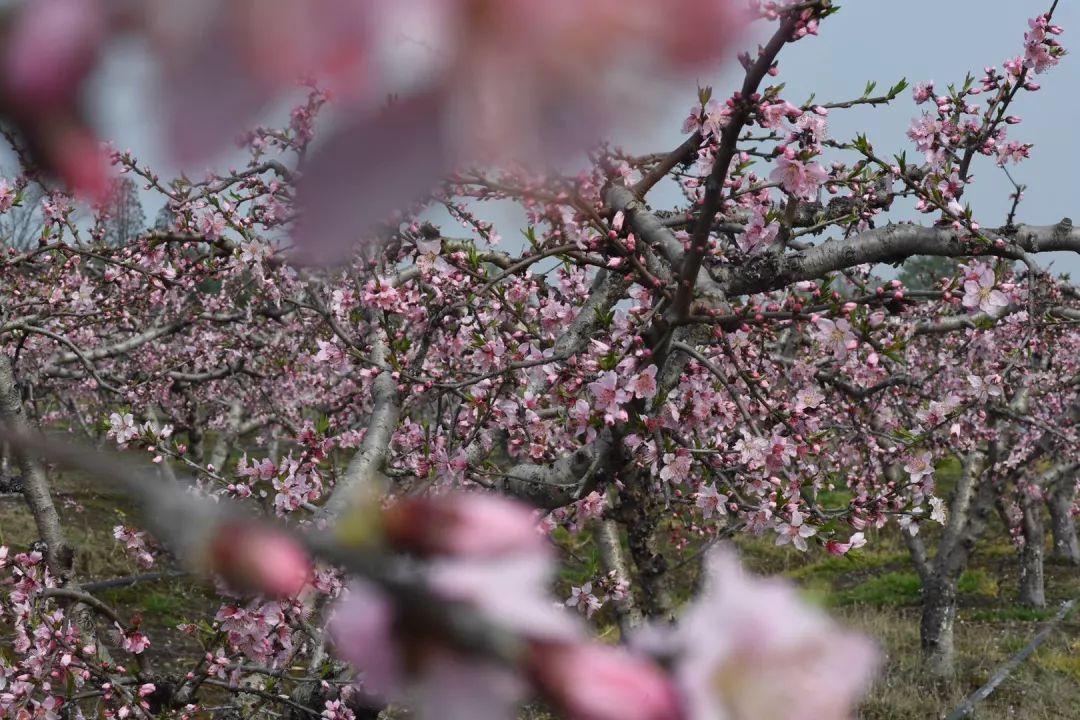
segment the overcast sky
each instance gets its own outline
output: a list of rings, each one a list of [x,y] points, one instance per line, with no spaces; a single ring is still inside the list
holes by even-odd
[[[814,93],[819,102],[857,98],[868,80],[876,80],[880,90],[905,76],[911,83],[933,80],[940,89],[950,82],[961,82],[966,72],[979,76],[984,68],[1021,53],[1026,19],[1047,9],[1048,3],[1026,0],[848,0],[839,13],[822,23],[821,35],[798,42],[781,53],[779,80],[788,84],[783,96],[798,104]],[[1080,105],[1075,96],[1080,87],[1080,13],[1075,2],[1062,1],[1054,19],[1066,28],[1061,40],[1067,49],[1076,44],[1076,52],[1038,78],[1043,90],[1022,94],[1013,111],[1025,121],[1009,130],[1011,138],[1036,144],[1030,159],[1014,169],[1013,177],[1029,187],[1018,214],[1020,221],[1047,225],[1069,215],[1078,218],[1076,165],[1080,160]],[[158,138],[160,122],[153,99],[153,75],[135,50],[112,53],[105,71],[99,75],[94,111],[107,137],[123,149],[130,149],[155,168],[166,166]],[[911,119],[920,113],[907,91],[893,105],[882,109],[861,108],[832,114],[828,123],[831,136],[848,140],[857,132],[866,132],[880,156],[908,150],[910,158],[917,154],[905,134]],[[620,138],[630,151],[651,152],[674,148],[681,140],[680,126],[694,100],[696,83],[712,84],[721,99],[739,85],[740,68],[730,65],[710,75],[686,79],[681,99],[658,109],[651,130]],[[991,158],[979,158],[974,166],[977,182],[964,194],[983,226],[1003,224],[1011,186]],[[1054,269],[1080,275],[1080,258],[1061,254],[1054,258]],[[513,217],[496,218],[509,242],[516,233]],[[147,217],[152,219],[161,202],[147,197]],[[654,204],[665,205],[664,195],[649,198]],[[893,213],[893,219],[918,219]]]

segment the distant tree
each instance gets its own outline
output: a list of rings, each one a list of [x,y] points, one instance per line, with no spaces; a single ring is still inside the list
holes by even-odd
[[[164,204],[159,210],[155,218],[153,229],[157,231],[167,231],[176,227],[176,214],[168,204]]]
[[[106,244],[112,246],[125,246],[146,229],[146,216],[139,198],[137,185],[130,177],[122,177],[114,180],[114,190],[103,217],[103,239]]]
[[[907,288],[915,290],[926,290],[934,288],[942,278],[953,277],[956,273],[960,262],[953,258],[932,256],[916,256],[910,258],[903,263],[898,278]]]
[[[45,192],[41,186],[35,183],[29,183],[22,191],[21,200],[0,216],[0,244],[18,250],[25,250],[35,245],[40,236],[44,220],[41,211]]]

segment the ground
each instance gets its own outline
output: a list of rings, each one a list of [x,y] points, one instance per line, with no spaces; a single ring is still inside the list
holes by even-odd
[[[1080,569],[1047,562],[1048,610],[1030,611],[1016,605],[1016,553],[1000,529],[991,529],[962,580],[957,633],[958,666],[955,678],[946,684],[927,681],[920,670],[918,631],[919,582],[895,529],[870,535],[868,546],[845,557],[834,557],[813,546],[808,553],[774,545],[766,538],[742,537],[737,544],[745,563],[757,573],[784,575],[798,584],[810,601],[821,604],[841,622],[859,628],[879,641],[885,654],[885,666],[860,714],[866,720],[919,720],[942,717],[1033,636],[1062,601],[1080,596]],[[983,720],[1054,720],[1080,717],[1080,610],[1057,629],[1049,640],[981,705],[973,717]],[[126,619],[138,613],[153,643],[149,656],[157,672],[169,671],[178,661],[203,652],[195,643],[169,629],[179,622],[209,619],[218,605],[204,587],[185,577],[99,592]],[[57,484],[57,500],[68,531],[79,550],[79,574],[94,580],[140,573],[112,536],[113,525],[133,519],[125,515],[119,498],[103,494],[94,483],[61,478]],[[32,521],[20,496],[0,496],[0,542],[22,550],[35,538]],[[571,550],[582,552],[590,543],[584,538]],[[541,710],[529,711],[530,718],[548,718]],[[611,636],[610,624],[600,633]]]
[[[819,551],[803,555],[750,540],[739,543],[746,564],[762,573],[786,575],[800,584],[809,598],[826,606],[837,619],[870,635],[881,644],[887,661],[860,715],[866,720],[917,720],[943,717],[969,693],[984,684],[994,670],[1029,641],[1063,601],[1080,595],[1080,570],[1071,566],[1046,563],[1048,609],[1037,612],[1015,604],[1017,586],[1015,549],[1004,542],[982,544],[960,583],[961,592],[956,630],[957,668],[954,680],[946,683],[931,682],[921,673],[919,650],[919,580],[896,533],[888,533],[849,558],[836,558]],[[1062,720],[1080,717],[1080,611],[1061,625],[1041,648],[977,708],[977,720],[1020,718],[1027,720]]]

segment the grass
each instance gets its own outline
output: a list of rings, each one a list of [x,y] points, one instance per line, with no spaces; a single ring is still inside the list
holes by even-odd
[[[881,644],[885,664],[859,716],[864,720],[922,720],[942,717],[982,683],[1014,652],[1026,645],[1046,620],[1054,615],[1059,601],[1080,595],[1080,576],[1074,568],[1047,563],[1045,568],[1049,608],[1041,611],[1016,605],[1016,550],[992,529],[960,579],[956,638],[957,660],[955,677],[946,682],[929,680],[922,671],[918,633],[920,581],[897,533],[876,534],[865,548],[843,557],[831,556],[820,550],[800,553],[788,547],[775,548],[767,539],[743,537],[736,541],[745,563],[761,574],[782,574],[799,584],[808,597],[824,607],[841,622],[864,632]],[[1042,648],[980,705],[974,717],[980,720],[1030,719],[1053,720],[1080,717],[1080,641],[1073,640],[1080,629],[1080,613],[1059,627]]]

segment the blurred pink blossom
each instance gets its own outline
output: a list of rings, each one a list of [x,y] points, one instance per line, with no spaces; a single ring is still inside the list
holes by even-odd
[[[231,523],[218,530],[207,551],[206,561],[211,571],[220,575],[236,589],[257,592],[276,597],[288,597],[297,594],[309,581],[312,562],[297,541],[280,530],[252,523]]]
[[[624,649],[592,643],[553,644],[541,643],[533,647],[529,663],[531,675],[542,692],[575,720],[677,720],[682,717],[676,692],[668,676],[649,660],[632,654]]]
[[[857,700],[867,688],[878,662],[874,646],[862,636],[843,630],[819,610],[802,602],[793,587],[776,579],[759,579],[746,574],[730,550],[718,550],[709,558],[705,593],[688,609],[675,633],[681,653],[676,669],[690,720],[802,720],[841,720],[851,717]]]

